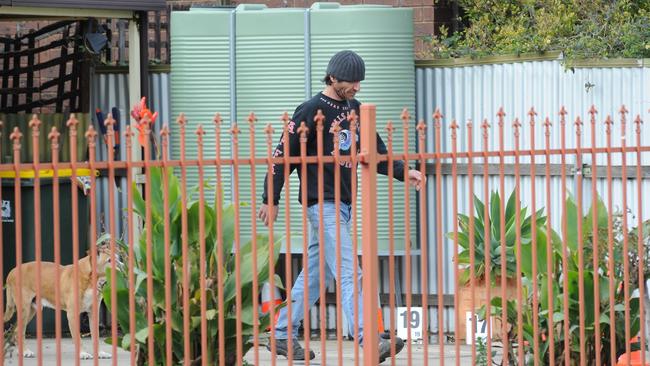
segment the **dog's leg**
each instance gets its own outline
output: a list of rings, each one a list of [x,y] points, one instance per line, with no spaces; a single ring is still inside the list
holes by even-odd
[[[18,337],[22,337],[24,347],[23,348],[23,357],[27,358],[31,358],[35,357],[34,352],[27,348],[24,344],[26,328],[29,323],[32,319],[36,313],[36,311],[32,305],[32,301],[34,294],[27,293],[27,291],[23,291],[22,297],[23,301],[22,306],[22,329],[17,332],[16,335]]]
[[[89,319],[89,323],[91,332],[91,337],[93,341],[93,345],[95,340],[95,339],[99,340],[99,334],[98,323],[96,328],[94,320],[95,320],[95,318],[92,309],[88,312]],[[101,351],[101,349],[98,349],[98,355],[97,353],[98,358],[103,359],[111,358],[113,356],[109,353]]]
[[[4,315],[4,321],[5,323],[9,322],[14,314],[16,309],[16,305],[14,301],[14,289],[12,284],[7,280],[6,291],[6,303]]]
[[[79,357],[82,359],[92,359],[93,357],[91,354],[87,353],[84,349],[82,340],[80,336],[79,329],[79,325],[76,318],[80,315],[75,316],[73,311],[68,307],[69,311],[66,312],[69,328],[72,337],[73,343],[78,336],[80,340],[80,352]]]

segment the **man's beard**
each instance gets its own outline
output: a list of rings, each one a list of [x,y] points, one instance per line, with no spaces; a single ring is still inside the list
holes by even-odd
[[[347,100],[351,98],[349,98],[348,99],[345,88],[334,88],[335,92],[338,97],[343,100]]]

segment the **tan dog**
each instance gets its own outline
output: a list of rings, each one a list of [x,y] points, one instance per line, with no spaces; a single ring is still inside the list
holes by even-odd
[[[75,296],[78,300],[80,313],[87,312],[89,316],[92,340],[96,339],[98,335],[92,325],[93,321],[92,307],[93,301],[93,288],[97,288],[97,297],[101,296],[100,285],[105,282],[105,270],[110,264],[110,255],[105,248],[98,249],[97,264],[93,266],[90,255],[78,260],[78,266],[78,288],[79,292],[74,294],[74,274],[73,265],[59,266],[60,301],[61,309],[66,311],[70,332],[73,339],[78,336],[79,326],[76,322],[74,312]],[[3,321],[8,322],[12,317],[16,309],[15,297],[21,295],[22,319],[22,329],[16,329],[16,337],[24,338],[26,326],[36,313],[37,307],[34,301],[36,294],[36,286],[40,281],[42,305],[54,309],[55,299],[56,263],[41,261],[41,278],[36,278],[36,262],[25,263],[21,265],[21,289],[16,288],[17,267],[12,270],[7,277],[6,284],[6,308]],[[82,345],[80,359],[93,359],[92,355],[84,350]],[[23,357],[34,357],[34,353],[28,349],[24,348]],[[92,271],[94,267],[97,271],[97,283],[92,284]],[[111,354],[99,351],[98,358],[110,358]]]

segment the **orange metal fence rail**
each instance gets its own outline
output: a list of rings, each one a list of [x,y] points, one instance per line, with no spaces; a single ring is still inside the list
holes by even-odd
[[[263,131],[267,151],[255,151],[256,134],[260,129],[255,113],[248,116],[250,154],[240,157],[240,129],[235,122],[231,127],[232,156],[221,156],[222,120],[218,114],[213,118],[215,150],[203,149],[211,134],[201,126],[195,131],[198,157],[186,157],[186,118],[178,116],[180,160],[169,159],[170,134],[167,125],[161,131],[159,144],[151,145],[151,130],[144,128],[143,159],[116,161],[110,148],[107,162],[95,161],[96,133],[91,126],[86,133],[88,156],[79,158],[71,148],[71,162],[58,162],[59,132],[54,127],[49,134],[52,163],[39,162],[38,137],[43,127],[35,115],[30,123],[33,152],[32,162],[20,162],[21,131],[12,131],[13,161],[0,164],[0,170],[13,178],[14,242],[3,240],[6,228],[0,226],[0,268],[12,274],[3,277],[6,293],[1,293],[4,347],[0,349],[4,365],[13,357],[22,366],[34,353],[39,366],[51,355],[58,365],[79,363],[88,348],[94,364],[203,365],[284,364],[277,356],[279,344],[287,344],[287,364],[294,364],[298,342],[303,345],[308,366],[312,349],[320,365],[376,364],[385,358],[392,365],[464,364],[545,365],[633,365],[633,357],[646,358],[645,267],[650,254],[650,222],[643,210],[643,161],[648,159],[649,146],[642,145],[642,117],[634,118],[634,139],[627,139],[627,109],[620,109],[620,145],[612,146],[613,120],[608,115],[600,128],[595,107],[589,109],[589,136],[579,116],[573,124],[575,146],[567,146],[567,110],[559,111],[559,136],[552,136],[553,118],[538,119],[535,109],[528,111],[528,127],[515,116],[509,126],[503,109],[496,116],[496,129],[485,119],[477,129],[470,120],[464,126],[436,111],[432,117],[434,138],[427,142],[425,121],[419,120],[414,131],[408,110],[401,113],[403,146],[395,146],[396,129],[390,120],[385,129],[377,126],[375,105],[362,105],[359,117],[353,112],[347,117],[352,135],[350,156],[339,153],[341,129],[319,113],[311,131],[305,121],[292,121],[285,112],[279,134],[267,124]],[[260,191],[274,192],[273,178],[263,185],[255,172],[274,174],[276,166],[284,167],[284,228],[270,223],[264,230],[258,221],[259,206],[275,204],[270,194],[267,202],[255,202]],[[115,170],[125,168],[130,185],[125,193],[110,185],[108,235],[100,235],[96,213],[96,170],[108,169],[108,181],[115,181]],[[346,319],[351,329],[343,329],[343,289],[339,280],[334,287],[336,312],[327,312],[327,280],[343,278],[342,261],[347,256],[353,261],[352,319]],[[319,297],[318,306],[293,302],[292,238],[297,228],[302,232],[302,266],[305,276],[304,298]],[[380,274],[377,240],[380,224],[389,226],[388,303],[378,302]],[[72,339],[66,338],[58,310],[55,317],[54,347],[45,347],[43,305],[66,310]],[[331,166],[334,172],[335,229],[331,235],[325,231],[325,168]],[[89,311],[91,333],[110,337],[111,360],[100,360],[105,343],[95,336],[89,349],[79,335],[80,311]],[[71,168],[71,227],[61,227],[61,170]],[[24,264],[23,216],[33,208],[35,261]],[[398,273],[394,208],[405,205],[403,269]],[[90,218],[80,221],[77,180],[88,170]],[[468,345],[461,345],[461,286],[470,288]],[[344,167],[352,172],[349,218],[342,217],[341,172]],[[127,233],[117,233],[115,203],[118,194],[127,194]],[[274,149],[275,138],[281,134],[284,151],[289,151],[289,132],[300,136],[299,155],[278,155]],[[42,190],[44,169],[52,169],[52,213],[45,213]],[[44,220],[52,221],[53,267],[43,259]],[[274,327],[276,316],[283,310],[288,318],[288,342],[276,338]],[[72,263],[62,263],[61,231],[72,231]],[[23,206],[23,176],[32,177],[34,208]],[[380,197],[376,178],[380,164],[387,164],[387,197]],[[307,191],[315,186],[318,190],[317,219],[308,216]],[[551,159],[560,159],[559,194],[552,196]],[[397,312],[397,279],[405,283],[405,320]],[[411,169],[426,177],[428,161],[436,167],[426,183],[412,187]],[[413,338],[412,310],[421,308],[420,339]],[[292,313],[304,311],[303,331],[293,335]],[[378,201],[388,201],[388,222],[377,222]],[[100,330],[100,303],[110,310],[109,329]],[[35,341],[24,339],[25,328],[34,315],[37,323]],[[291,212],[289,202],[299,190],[304,198],[300,212]],[[614,157],[620,158],[620,192],[614,192]],[[506,192],[506,165],[514,165],[513,193]],[[292,167],[300,168],[300,188],[292,187],[288,178]],[[446,291],[453,295],[454,316],[445,319]],[[325,240],[336,241],[335,262],[328,262]],[[15,248],[15,268],[6,268],[5,248]],[[69,139],[77,140],[76,120],[72,115],[67,123]],[[108,146],[116,143],[111,116],[106,121]],[[232,179],[232,207],[223,193],[224,179]],[[324,130],[334,135],[332,155],[324,149]],[[377,132],[387,138],[386,153],[377,153]],[[334,340],[328,339],[327,317],[336,317]],[[342,236],[349,231],[352,253],[341,251]],[[396,196],[394,178],[405,181],[404,197]],[[387,323],[376,315],[382,304],[390,307]],[[276,286],[285,290],[285,301],[276,307]],[[131,152],[134,134],[129,127],[125,133],[127,150]],[[596,169],[598,158],[607,159],[605,176]],[[598,130],[605,132],[606,147],[596,146]],[[395,161],[405,162],[404,176],[396,176]],[[453,258],[453,271],[444,271],[444,256]],[[444,215],[452,213],[450,232],[444,232]],[[89,243],[80,243],[79,230],[89,230]],[[514,149],[505,149],[506,133],[512,133]],[[485,324],[485,337],[478,337],[477,318]],[[307,175],[307,166],[316,166],[317,182]],[[243,206],[239,198],[250,192],[253,202]],[[318,261],[309,262],[307,252],[318,249]],[[280,249],[284,249],[284,271],[278,271]],[[318,294],[310,294],[309,280],[318,282]],[[417,217],[411,217],[411,198],[418,203]],[[196,190],[188,186],[192,173],[199,179]],[[270,299],[262,299],[264,282],[270,286]],[[396,332],[405,331],[404,353]],[[382,342],[390,342],[388,354],[380,354]],[[456,336],[455,345],[448,347],[448,331]],[[591,158],[591,171],[586,177],[584,160]],[[499,164],[496,175],[486,173],[491,164]],[[318,314],[319,324],[311,324],[310,311]],[[410,133],[416,137],[417,147],[408,146]],[[251,181],[251,192],[242,191],[245,180]],[[442,172],[443,163],[451,165],[451,175]],[[313,143],[317,154],[308,156],[308,145]],[[87,246],[89,263],[79,252]],[[245,218],[250,217],[250,232],[245,232]],[[466,173],[459,173],[458,164],[467,164]],[[551,137],[556,137],[561,146],[551,146]],[[357,280],[356,267],[362,267],[361,281]],[[566,171],[577,166],[573,180]],[[232,176],[224,177],[222,169],[230,169]],[[35,353],[29,351],[27,344],[35,344]],[[357,326],[363,321],[363,339]],[[527,135],[529,148],[521,148]],[[493,139],[499,149],[489,149]],[[636,201],[636,212],[627,209]],[[536,130],[545,134],[537,141]]]

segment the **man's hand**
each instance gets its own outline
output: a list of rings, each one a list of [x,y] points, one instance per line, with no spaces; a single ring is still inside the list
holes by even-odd
[[[264,224],[264,225],[268,227],[270,222],[275,222],[277,219],[279,207],[275,205],[269,206],[265,203],[263,203],[260,208],[258,212],[258,217]]]
[[[408,177],[409,183],[410,185],[415,187],[417,191],[418,191],[425,186],[426,178],[419,170],[411,169],[410,169],[408,173]]]

